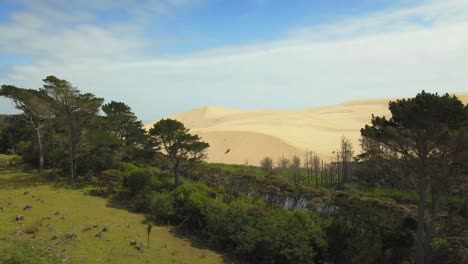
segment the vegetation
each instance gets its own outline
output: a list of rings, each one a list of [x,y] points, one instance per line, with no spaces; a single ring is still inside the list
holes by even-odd
[[[164,150],[171,162],[176,186],[179,185],[179,175],[180,167],[184,161],[185,161],[191,169],[193,164],[205,158],[205,150],[209,147],[208,143],[201,141],[199,135],[191,135],[188,130],[180,121],[169,119],[163,119],[158,122],[149,130],[149,134],[152,138],[156,146],[162,146]]]
[[[221,261],[221,257],[209,251],[188,247],[188,242],[175,236],[184,236],[222,252],[236,262],[271,263],[460,263],[468,261],[466,220],[468,216],[466,175],[468,170],[468,109],[454,96],[422,93],[413,98],[389,103],[391,118],[373,117],[370,125],[362,129],[362,152],[355,157],[353,145],[344,136],[330,163],[324,161],[310,150],[302,157],[282,157],[278,162],[267,156],[260,161],[261,167],[203,163],[209,145],[177,120],[162,119],[147,132],[130,107],[121,102],[107,102],[91,94],[83,94],[66,80],[49,75],[40,90],[21,89],[10,85],[1,86],[0,95],[11,99],[23,114],[1,117],[0,122],[0,152],[11,155],[0,155],[1,220],[0,231],[0,248],[19,247],[13,253],[0,250],[2,261],[9,263],[26,262],[47,263],[51,261],[143,263],[147,262],[216,263]],[[38,169],[38,174],[20,172],[20,168],[27,170]],[[23,252],[23,248],[32,246],[39,250]],[[120,209],[145,213],[145,217]]]
[[[116,198],[108,200],[94,195],[96,187],[77,180],[70,186],[67,181],[51,182],[44,180],[43,176],[36,173],[22,172],[17,168],[13,167],[8,168],[0,167],[0,205],[3,209],[0,213],[0,263],[19,263],[23,264],[38,263],[150,263],[158,262],[165,263],[223,263],[223,256],[207,249],[201,243],[177,235],[174,228],[169,226],[154,226],[150,235],[151,241],[151,248],[140,251],[130,244],[134,240],[139,244],[147,242],[147,227],[145,215],[122,210],[125,204]],[[37,231],[29,235],[25,230],[31,226],[37,226]],[[24,221],[13,221],[17,215],[24,215]],[[75,234],[77,238],[69,239],[68,234]],[[33,206],[30,210],[22,210],[27,205]],[[95,237],[100,231],[103,237]],[[109,231],[101,232],[105,226]]]
[[[467,149],[459,146],[467,146],[467,134],[468,114],[467,107],[455,96],[431,94],[423,92],[414,98],[399,100],[388,105],[393,116],[388,120],[384,117],[373,117],[371,126],[366,126],[362,131],[363,135],[384,145],[396,154],[399,165],[403,168],[405,180],[409,186],[415,190],[418,196],[418,223],[416,239],[416,263],[432,263],[432,241],[438,215],[441,195],[451,191],[459,183],[458,179],[462,178],[467,159]],[[426,197],[430,194],[432,198],[429,206],[430,216],[426,218]]]

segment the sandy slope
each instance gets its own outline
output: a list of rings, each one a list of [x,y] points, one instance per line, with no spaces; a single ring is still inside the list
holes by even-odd
[[[249,111],[209,106],[170,116],[182,122],[211,145],[208,154],[208,161],[213,162],[240,164],[258,164],[259,160],[265,156],[269,156],[276,160],[282,156],[289,157],[296,155],[302,158],[307,149],[317,153],[324,159],[329,159],[333,150],[338,148],[342,135],[350,138],[357,152],[359,148],[360,128],[370,121],[371,115],[390,115],[387,109],[389,99],[370,99],[368,100],[356,100],[336,105],[298,110],[271,110]],[[468,93],[457,94],[464,102],[468,103]],[[147,128],[152,126],[153,122],[146,125]]]

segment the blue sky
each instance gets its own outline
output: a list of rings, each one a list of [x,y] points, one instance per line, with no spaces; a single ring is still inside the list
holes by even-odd
[[[468,0],[429,1],[415,0],[386,1],[382,0],[330,0],[326,1],[286,0],[149,0],[141,1],[119,0],[90,0],[76,1],[54,0],[0,0],[0,83],[32,88],[41,87],[41,80],[48,75],[55,75],[68,80],[82,90],[110,100],[125,101],[145,121],[206,105],[214,105],[245,109],[295,109],[335,103],[360,98],[410,96],[423,89],[439,92],[468,92]],[[0,99],[0,112],[11,113],[13,109],[9,101]]]

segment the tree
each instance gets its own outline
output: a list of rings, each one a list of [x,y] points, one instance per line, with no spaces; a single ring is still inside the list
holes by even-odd
[[[313,167],[312,166],[312,160],[313,152],[307,150],[305,153],[305,157],[304,162],[307,178],[307,184],[310,185],[310,181],[311,181]]]
[[[398,163],[398,155],[383,144],[367,137],[361,137],[360,142],[362,153],[357,156],[356,176],[373,186],[379,182],[389,184],[393,187],[402,187],[402,173],[397,169],[400,167]]]
[[[315,153],[312,155],[311,164],[313,166],[311,166],[314,170],[316,182],[316,187],[318,187],[319,181],[318,179],[319,175],[320,166],[321,161],[319,156]]]
[[[30,89],[17,88],[17,87],[10,85],[2,85],[0,92],[0,96],[12,99],[17,109],[23,111],[24,115],[24,121],[34,129],[35,133],[38,150],[38,170],[41,171],[44,167],[44,151],[43,142],[44,132],[53,115],[49,99],[44,92]]]
[[[389,103],[389,109],[392,115],[390,119],[372,116],[371,125],[367,125],[361,130],[361,134],[383,144],[396,153],[401,162],[408,184],[417,191],[418,199],[417,228],[416,239],[416,260],[417,264],[432,263],[432,239],[439,206],[440,195],[447,192],[456,179],[461,177],[463,166],[466,161],[466,145],[460,143],[467,138],[468,108],[456,96],[432,94],[423,91],[414,98],[393,101]],[[426,217],[426,198],[430,198],[429,211],[429,217]]]
[[[349,177],[350,172],[350,168],[354,153],[352,144],[349,139],[343,136],[341,140],[341,150],[337,153],[339,153],[339,161],[341,164],[341,168],[342,172],[341,173],[343,182],[347,182]]]
[[[194,162],[202,160],[206,157],[205,152],[209,145],[208,143],[201,141],[201,138],[197,135],[193,135],[189,133],[189,129],[185,128],[184,124],[176,120],[170,119],[163,119],[158,122],[150,129],[149,134],[154,141],[155,146],[160,147],[161,145],[166,154],[169,158],[171,162],[176,186],[179,186],[179,169],[182,162],[185,161]]]
[[[117,139],[119,149],[123,152],[122,154],[128,158],[133,150],[143,148],[146,140],[146,133],[143,128],[143,124],[131,110],[129,106],[122,102],[111,101],[111,102],[102,106],[102,110],[106,115],[104,118],[108,132]]]
[[[72,181],[75,180],[77,167],[77,157],[82,134],[87,125],[89,125],[93,117],[97,116],[99,110],[104,100],[96,97],[90,93],[80,94],[80,92],[77,88],[72,86],[68,81],[60,79],[54,76],[49,76],[43,80],[44,84],[42,90],[53,99],[55,108],[56,114],[63,122],[68,136],[68,151],[70,170],[70,176]]]
[[[294,155],[292,159],[291,167],[293,170],[295,183],[298,183],[300,179],[299,180],[300,176],[301,161],[300,158],[298,156]]]
[[[269,157],[265,157],[261,160],[260,161],[260,166],[264,172],[270,172],[273,168],[273,160]]]
[[[120,140],[124,144],[129,144],[133,143],[138,137],[134,137],[135,133],[144,133],[143,124],[136,116],[131,110],[129,106],[122,102],[111,101],[111,102],[102,106],[102,109],[105,114],[105,119],[110,133]]]
[[[278,168],[282,169],[283,170],[287,169],[289,167],[290,161],[290,160],[283,156],[278,160]]]
[[[8,154],[17,154],[17,146],[20,142],[31,141],[34,137],[35,133],[31,126],[30,126],[23,121],[27,118],[22,114],[20,115],[16,115],[6,116],[1,128],[0,135],[0,152]]]

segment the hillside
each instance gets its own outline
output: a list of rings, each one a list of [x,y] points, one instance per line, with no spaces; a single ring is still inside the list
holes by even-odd
[[[199,135],[206,141],[210,143],[210,148],[208,152],[208,161],[233,164],[250,164],[255,165],[265,156],[269,156],[276,160],[281,156],[290,157],[295,154],[302,158],[306,150],[310,150],[319,154],[322,159],[329,160],[331,156],[331,152],[339,147],[341,136],[349,137],[357,151],[359,147],[360,129],[371,120],[371,114],[388,116],[388,99],[367,99],[350,101],[335,105],[296,110],[257,110],[253,111],[232,109],[213,106],[209,106],[169,116],[182,122],[194,133]],[[468,104],[468,93],[457,94],[462,101]],[[147,129],[152,126],[155,122],[145,124]]]
[[[21,256],[21,261],[7,263],[36,263],[37,259],[32,260],[27,257],[35,255],[46,257],[50,260],[40,263],[224,263],[223,256],[193,244],[191,240],[178,236],[170,226],[154,226],[151,235],[150,248],[141,251],[129,244],[133,239],[140,243],[147,243],[145,215],[130,212],[117,203],[98,196],[93,196],[89,194],[90,189],[72,189],[46,182],[34,174],[4,168],[0,166],[0,238],[0,263],[11,255]],[[14,221],[18,215],[23,215],[24,219],[20,221]],[[103,232],[104,226],[109,231]],[[95,236],[100,233],[100,237]]]

